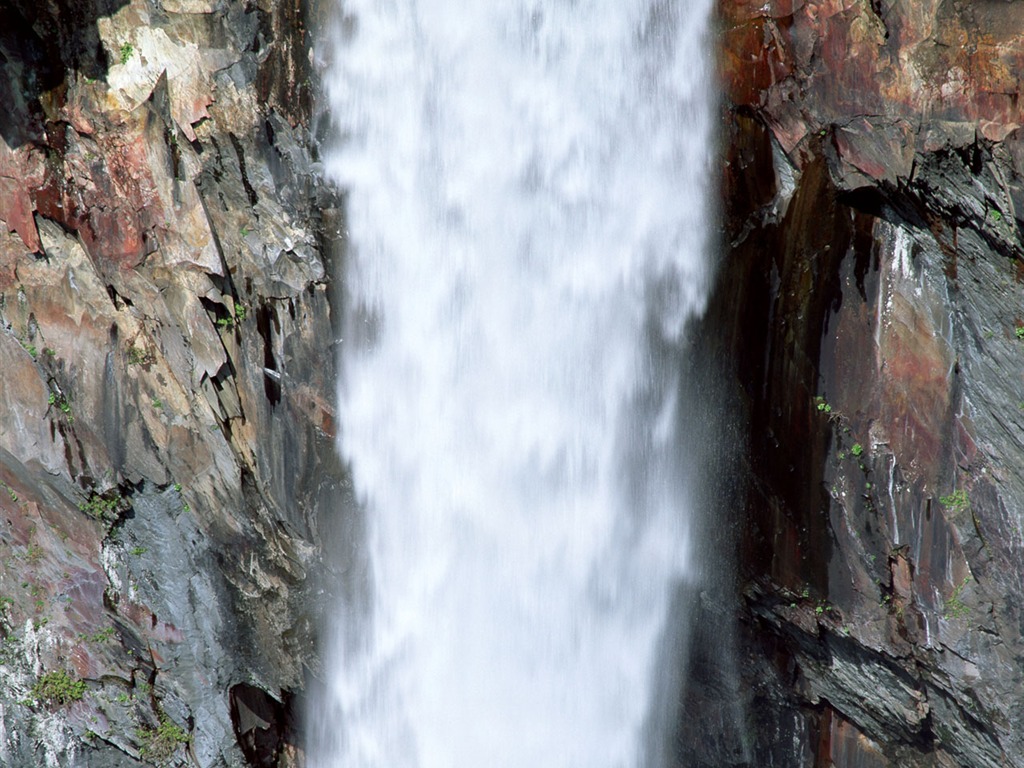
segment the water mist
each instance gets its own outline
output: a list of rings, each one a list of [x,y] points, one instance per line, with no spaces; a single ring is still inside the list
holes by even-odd
[[[674,595],[690,574],[692,550],[685,435],[677,435],[677,410],[700,407],[680,400],[678,345],[689,319],[701,312],[709,283],[707,209],[711,108],[706,38],[710,1],[632,0],[345,0],[326,79],[332,117],[342,133],[328,160],[328,173],[347,194],[348,233],[339,407],[339,449],[351,468],[364,520],[367,579],[333,615],[324,698],[315,703],[311,765],[326,768],[657,768],[664,718],[658,716],[659,686],[678,659],[665,658]]]

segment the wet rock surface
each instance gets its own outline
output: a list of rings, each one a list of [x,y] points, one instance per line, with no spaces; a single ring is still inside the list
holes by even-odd
[[[333,451],[334,342],[328,272],[338,204],[318,175],[310,126],[311,50],[304,20],[317,9],[301,2],[195,0],[62,2],[14,3],[0,38],[0,87],[5,114],[0,117],[0,684],[0,764],[12,766],[293,765],[300,763],[295,700],[315,666],[319,532],[345,478]]]
[[[723,743],[707,750],[699,734],[682,729],[686,765],[817,766],[1003,766],[1024,764],[1021,621],[1024,400],[1019,372],[1024,348],[1020,191],[1024,170],[1020,140],[1021,8],[1010,2],[778,2],[721,4],[723,68],[727,98],[723,106],[724,254],[718,288],[704,326],[717,337],[709,355],[734,361],[735,407],[747,419],[743,466],[734,476],[747,498],[735,530],[739,587],[738,650],[686,693],[694,701],[721,695],[743,714],[722,721]]]
[[[326,11],[298,0],[44,0],[16,1],[0,34],[0,437],[0,765],[299,765],[301,693],[313,675],[321,540],[357,523],[326,519],[346,485],[333,450],[334,338],[328,256],[341,221],[340,205],[318,178],[311,114],[310,21]],[[1022,661],[1024,358],[1020,214],[1024,199],[1024,146],[1021,142],[1024,4],[989,1],[770,0],[721,4],[724,259],[716,292],[691,355],[711,364],[698,388],[716,394],[743,451],[739,460],[711,457],[736,530],[709,545],[719,554],[735,549],[740,610],[724,610],[731,582],[696,598],[690,679],[674,749],[685,766],[1000,766],[1024,764]]]

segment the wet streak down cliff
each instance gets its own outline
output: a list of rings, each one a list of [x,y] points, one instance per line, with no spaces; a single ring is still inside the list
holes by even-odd
[[[1021,734],[1021,617],[1024,406],[1020,220],[1024,189],[1018,84],[1021,72],[1020,9],[1007,3],[798,2],[722,4],[723,71],[729,102],[722,119],[726,259],[706,323],[716,359],[733,360],[734,407],[747,425],[742,467],[734,476],[747,501],[734,517],[740,608],[737,686],[723,685],[730,670],[704,676],[743,711],[731,736],[703,740],[695,727],[681,729],[688,765],[829,766],[1002,766],[1024,762]]]

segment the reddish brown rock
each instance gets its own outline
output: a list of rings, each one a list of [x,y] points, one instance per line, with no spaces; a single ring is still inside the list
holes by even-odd
[[[741,463],[746,492],[737,564],[744,591],[740,623],[740,732],[756,734],[735,765],[1005,766],[1024,762],[1020,593],[1024,588],[1021,376],[1021,220],[1024,192],[1019,134],[1024,10],[1013,3],[822,1],[722,4],[722,71],[727,93],[723,189],[728,247],[706,324],[707,360],[735,360],[738,391],[729,407],[748,418]],[[690,766],[723,765],[722,753],[695,747]],[[703,690],[689,693],[697,702],[714,696]]]
[[[314,660],[313,593],[303,583],[319,555],[322,515],[334,509],[345,477],[332,449],[333,365],[323,354],[333,336],[323,247],[330,237],[319,218],[338,204],[313,172],[302,104],[279,99],[310,88],[303,8],[291,1],[250,4],[166,1],[159,11],[139,0],[108,3],[18,2],[10,10],[16,36],[0,36],[0,72],[32,78],[0,120],[0,554],[0,636],[0,764],[141,765],[146,736],[167,721],[189,733],[189,745],[175,744],[167,764],[241,765],[243,758],[226,691],[241,682],[292,702]],[[54,670],[86,683],[82,699],[63,707],[30,699],[37,679]],[[281,726],[278,752],[301,756],[294,728]]]

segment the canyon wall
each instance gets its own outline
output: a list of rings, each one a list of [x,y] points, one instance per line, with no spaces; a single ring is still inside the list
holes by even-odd
[[[730,405],[746,425],[734,480],[746,498],[735,526],[740,603],[737,651],[721,678],[737,677],[736,689],[717,688],[742,714],[732,735],[714,739],[684,728],[691,766],[1003,766],[1024,764],[1021,685],[1024,476],[1024,294],[1020,228],[1024,213],[1024,152],[1020,84],[1024,69],[1024,5],[1004,2],[870,0],[742,0],[720,4],[723,89],[723,262],[718,292],[704,327],[716,356],[734,361],[723,373],[738,382]],[[716,727],[703,715],[703,734]]]
[[[355,539],[338,510],[350,487],[333,451],[336,306],[329,262],[344,226],[341,202],[321,181],[316,149],[314,40],[328,11],[311,0],[16,0],[0,33],[0,679],[0,765],[300,766],[302,695],[317,679],[316,635],[332,576],[320,548]],[[737,570],[712,599],[701,600],[677,752],[684,766],[999,766],[1024,764],[1022,669],[1024,318],[1018,211],[1024,204],[1024,143],[1020,141],[1024,5],[1000,1],[738,0],[720,6],[722,263],[715,295],[690,354],[709,365],[692,386],[722,409],[721,420],[686,427],[734,437],[735,454],[717,453],[713,548]],[[740,595],[738,612],[724,607],[734,586]]]
[[[336,508],[346,480],[333,451],[334,351],[328,257],[341,223],[339,203],[321,182],[312,137],[313,41],[308,31],[321,9],[299,0],[20,0],[8,5],[0,40],[0,486],[0,763],[7,766],[292,765],[300,761],[297,717],[308,674],[316,672],[317,596],[324,584],[318,543],[328,536],[323,511]]]

